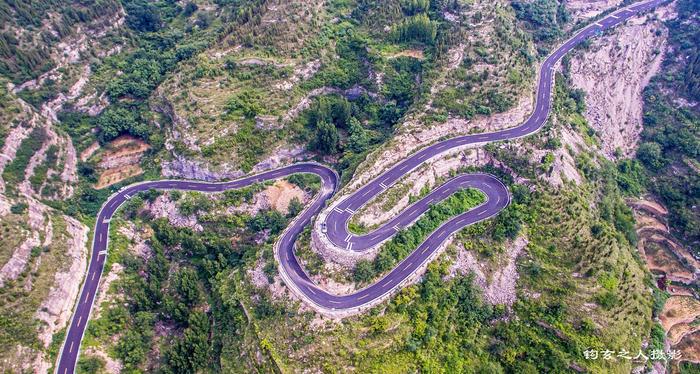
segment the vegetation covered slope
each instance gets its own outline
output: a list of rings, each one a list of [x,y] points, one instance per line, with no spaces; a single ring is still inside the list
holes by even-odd
[[[670,48],[664,63],[663,73],[656,77],[645,91],[644,114],[644,129],[637,157],[645,166],[650,176],[648,184],[650,190],[660,197],[670,211],[670,222],[672,230],[692,248],[697,248],[700,241],[700,213],[697,208],[700,197],[698,193],[700,185],[700,115],[698,105],[700,100],[698,59],[700,55],[696,41],[700,35],[700,23],[698,19],[699,3],[691,1],[679,1],[678,6],[678,17],[667,22],[670,38]]]
[[[655,286],[636,255],[632,215],[622,202],[625,194],[640,194],[639,164],[629,161],[615,166],[596,152],[597,137],[583,118],[583,97],[558,76],[553,120],[534,138],[487,148],[492,163],[462,170],[484,170],[504,176],[514,194],[514,203],[496,218],[462,231],[421,281],[366,314],[337,322],[322,319],[291,298],[278,278],[271,248],[279,233],[302,206],[298,201],[288,215],[270,209],[237,211],[234,206],[252,206],[262,187],[210,197],[201,194],[147,193],[132,200],[112,226],[109,267],[115,280],[89,327],[79,372],[100,372],[116,361],[127,371],[195,372],[314,371],[401,372],[411,371],[560,372],[585,369],[595,372],[626,372],[649,363],[620,360],[585,360],[585,349],[647,351],[660,345],[651,320],[659,310],[647,291]],[[95,190],[100,152],[79,162],[75,194],[67,200],[40,197],[57,210],[77,217],[88,224],[110,192],[138,178],[157,178],[165,171],[174,176],[228,177],[269,165],[283,147],[298,157],[315,158],[334,165],[347,183],[368,153],[390,140],[409,118],[425,129],[454,117],[470,120],[509,110],[530,93],[538,59],[560,40],[569,18],[559,2],[423,1],[190,1],[186,2],[126,0],[104,5],[125,19],[121,31],[104,38],[120,41],[113,54],[93,56],[86,86],[106,102],[95,112],[80,107],[78,98],[61,107],[56,124],[60,134],[69,135],[78,153],[128,134],[151,144],[142,161],[145,175]],[[517,301],[513,305],[485,303],[474,278],[449,271],[460,251],[472,251],[483,263],[498,264],[515,238],[529,241],[518,263]],[[649,155],[639,158],[658,174],[683,157],[676,153],[680,136],[670,136],[668,145],[659,136],[683,127],[648,126]],[[366,281],[387,269],[425,234],[403,233],[373,263],[365,262],[343,281]],[[6,63],[5,80],[18,83],[52,67],[32,65],[55,44],[47,42]],[[27,158],[40,147],[42,129],[38,127],[3,173],[3,179],[16,184],[26,178]],[[37,110],[61,91],[49,81],[17,92]],[[564,182],[556,188],[549,184],[554,170],[569,155],[580,183]],[[692,112],[670,112],[668,101],[652,113],[659,123],[692,124]],[[158,217],[152,204],[166,197],[177,203],[168,211],[193,224],[189,228]],[[13,2],[8,11],[49,14],[45,4]],[[12,197],[15,212],[3,229],[8,233],[24,219],[20,197]],[[682,217],[693,190],[667,194]],[[5,334],[33,344],[33,337],[10,320]],[[36,306],[14,283],[12,305]],[[459,209],[440,206],[428,217],[432,224]],[[447,202],[466,207],[479,198],[464,193]],[[692,51],[692,34],[682,35],[677,42]],[[578,136],[583,146],[569,144],[563,133]],[[694,160],[692,143],[682,151],[686,159]],[[691,67],[688,78],[670,80],[678,84],[693,81]],[[2,102],[3,108],[14,112],[15,104]],[[691,83],[677,91],[694,92]],[[693,185],[673,179],[673,186]],[[308,181],[296,181],[310,192]],[[659,189],[668,184],[658,176]],[[41,168],[29,178],[43,175]]]

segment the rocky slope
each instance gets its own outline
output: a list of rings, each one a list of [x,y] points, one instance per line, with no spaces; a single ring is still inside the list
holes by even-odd
[[[1,335],[0,370],[6,372],[30,371],[40,373],[49,372],[55,358],[49,355],[50,347],[57,333],[64,329],[71,315],[87,263],[88,226],[48,206],[43,200],[60,201],[72,197],[77,180],[77,152],[72,140],[58,122],[57,113],[68,104],[96,114],[105,104],[91,82],[91,63],[119,51],[118,36],[124,20],[124,12],[112,2],[85,22],[73,22],[68,29],[56,29],[61,23],[52,18],[36,33],[46,32],[55,35],[51,44],[41,45],[42,41],[27,42],[24,48],[44,48],[51,68],[34,78],[24,82],[9,83],[5,78],[0,79],[3,94],[0,163],[0,221],[3,227],[3,242],[0,252],[0,303],[4,320]],[[2,25],[12,27],[20,38],[28,38],[27,30],[21,25]],[[33,97],[47,91],[51,95],[37,106]],[[52,13],[50,17],[62,17]]]
[[[571,58],[569,69],[572,84],[586,93],[586,117],[589,123],[600,135],[603,151],[607,157],[633,157],[642,127],[642,92],[652,77],[658,73],[663,59],[666,45],[667,32],[662,22],[674,16],[674,5],[671,3],[646,16],[630,20],[625,27],[615,29],[608,34],[594,41],[587,50],[581,50]]]

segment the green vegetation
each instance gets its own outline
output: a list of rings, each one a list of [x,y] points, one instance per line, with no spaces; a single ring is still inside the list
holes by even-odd
[[[696,374],[700,373],[700,364],[685,362],[684,362],[679,365],[680,373],[683,374]]]
[[[285,217],[275,210],[264,210],[253,216],[221,217],[208,214],[219,205],[237,204],[251,200],[254,193],[260,191],[262,185],[256,185],[244,189],[222,193],[213,201],[209,195],[197,193],[171,193],[170,197],[177,200],[182,214],[198,213],[205,230],[199,233],[188,228],[175,228],[165,219],[152,219],[149,214],[138,208],[144,200],[156,198],[153,193],[142,194],[131,199],[137,206],[122,210],[131,220],[153,230],[153,236],[148,243],[152,253],[143,258],[123,249],[115,252],[116,260],[125,267],[124,273],[115,286],[120,299],[103,304],[101,317],[90,324],[86,337],[86,344],[107,344],[114,356],[124,363],[126,370],[139,370],[156,365],[165,373],[187,373],[205,369],[221,371],[219,355],[237,340],[238,332],[245,328],[243,311],[239,307],[230,305],[215,293],[228,272],[239,270],[252,264],[261,252],[271,257],[270,245],[292,217]],[[156,334],[154,330],[155,325],[164,326],[171,332],[164,336]],[[121,234],[115,229],[109,234],[116,237],[110,240],[122,246]],[[266,238],[265,243],[259,244],[260,235]],[[118,337],[115,346],[107,343]],[[274,276],[274,269],[265,269]],[[156,348],[160,355],[152,355]],[[118,219],[113,225],[119,225]]]
[[[112,0],[102,0],[86,2],[67,2],[51,0],[32,1],[28,0],[17,0],[0,2],[0,23],[5,26],[0,34],[0,74],[11,79],[16,84],[32,79],[53,68],[53,64],[50,54],[50,50],[61,38],[74,34],[76,25],[89,23],[103,17],[115,14],[119,8],[119,2]],[[31,31],[17,35],[10,27],[27,29]]]
[[[321,178],[314,174],[298,173],[290,176],[286,178],[289,182],[295,185],[301,189],[309,193],[314,195],[320,190],[321,186]]]
[[[443,223],[449,219],[474,207],[485,201],[485,196],[479,190],[467,189],[458,191],[446,199],[432,207],[426,212],[421,217],[416,223],[407,229],[399,232],[387,243],[383,245],[371,266],[365,262],[358,262],[354,276],[357,281],[367,281],[394,268],[396,264],[404,258],[412,251]]]
[[[593,146],[597,136],[582,116],[585,107],[582,91],[572,90],[557,76],[553,119],[531,142],[548,150],[536,163],[514,151],[511,144],[488,150],[533,185],[510,186],[514,201],[499,216],[461,230],[445,255],[430,265],[423,279],[366,314],[323,326],[277,290],[251,286],[251,272],[272,283],[278,281],[271,245],[303,206],[293,199],[288,216],[268,209],[254,215],[222,214],[223,208],[250,202],[262,185],[215,195],[170,192],[183,215],[196,215],[202,231],[174,226],[164,219],[154,219],[142,207],[160,194],[151,190],[131,199],[121,212],[146,240],[147,256],[131,252],[121,219],[113,220],[107,269],[117,262],[124,266],[97,318],[88,327],[85,346],[100,346],[124,364],[124,372],[158,371],[163,373],[309,371],[340,372],[467,372],[477,367],[484,372],[567,372],[579,367],[592,372],[630,372],[630,365],[584,360],[581,353],[588,348],[637,350],[646,339],[657,348],[663,336],[649,318],[658,314],[667,295],[657,290],[650,301],[647,288],[654,287],[633,248],[636,240],[631,212],[623,198],[650,190],[664,197],[675,225],[694,241],[698,225],[694,210],[697,173],[690,172],[697,157],[697,114],[690,110],[673,110],[673,99],[664,95],[666,84],[697,98],[697,59],[691,57],[688,69],[659,78],[647,93],[644,140],[637,159],[614,164],[592,154],[580,153],[575,162],[584,179],[579,186],[567,183],[555,190],[537,178],[551,172],[560,143],[555,126],[569,126]],[[175,128],[197,139],[200,152],[174,141],[175,154],[229,162],[247,172],[279,145],[300,144],[337,167],[345,184],[368,154],[389,139],[405,116],[425,125],[456,115],[467,119],[509,110],[532,81],[536,56],[531,37],[517,27],[524,24],[543,48],[560,36],[569,15],[557,1],[514,2],[512,8],[486,7],[451,0],[330,1],[319,6],[293,1],[274,4],[256,0],[193,2],[123,0],[128,31],[121,53],[93,59],[90,85],[109,96],[110,105],[95,118],[69,110],[59,115],[60,130],[70,135],[79,152],[97,140],[104,144],[123,134],[138,136],[154,146],[145,163],[155,164],[168,155],[163,149],[165,129]],[[31,249],[32,267],[1,290],[0,351],[8,352],[18,344],[43,351],[35,336],[38,303],[64,253],[52,247]],[[366,284],[392,268],[446,220],[484,201],[481,193],[465,189],[434,206],[414,224],[385,244],[374,261],[359,261],[353,273],[337,275],[333,280]],[[527,238],[527,248],[516,263],[519,277],[516,303],[510,306],[485,304],[472,278],[449,270],[456,251],[467,250],[490,267],[502,259],[499,255],[515,238]],[[69,20],[85,22],[116,12],[111,1],[76,6],[76,15],[66,15],[63,3],[15,1],[0,6],[0,18],[13,26],[55,12],[69,33]],[[0,33],[0,74],[21,82],[51,67],[46,48],[25,49],[25,41]],[[89,223],[107,196],[131,180],[97,192],[89,186],[96,178],[96,160],[78,165],[80,179],[72,199],[47,203]],[[28,204],[16,201],[2,223],[2,260],[23,239]],[[46,140],[38,128],[20,146],[17,157],[2,174],[9,186],[22,180],[29,160]],[[61,169],[55,145],[30,179],[32,189],[51,197],[51,170]],[[297,254],[311,275],[324,274],[324,260],[310,249],[310,230],[306,229],[297,243]],[[63,90],[64,82],[46,81],[39,89],[22,91],[19,95],[36,107]],[[697,29],[675,33],[676,52],[692,55]],[[318,177],[299,173],[286,179],[311,194],[321,189]],[[298,116],[285,116],[308,92],[323,87],[333,94],[316,95]],[[461,65],[446,70],[446,51],[466,41]],[[101,372],[106,364],[101,358],[81,357],[78,372]],[[50,46],[56,39],[35,23],[32,30]],[[2,91],[0,110],[12,112],[11,93]],[[678,3],[684,18],[695,12],[691,0]],[[0,125],[0,142],[16,121]],[[52,216],[58,238],[64,222]],[[426,96],[431,87],[441,87],[434,98]],[[351,229],[360,233],[370,229],[351,223]],[[461,18],[455,22],[446,20],[446,11]],[[30,294],[24,287],[30,279],[35,287]],[[419,112],[430,102],[428,117]],[[63,235],[55,244],[66,246]]]
[[[39,246],[32,248],[27,265],[15,279],[6,279],[0,290],[0,360],[10,362],[19,357],[25,357],[26,352],[20,352],[17,347],[20,345],[30,352],[40,352],[52,354],[53,345],[47,350],[39,339],[38,334],[44,323],[37,315],[55,282],[56,272],[65,272],[70,263],[72,254],[66,251],[73,241],[67,230],[67,224],[60,214],[50,214],[49,218],[52,232],[52,243],[47,246]],[[0,220],[0,235],[3,239],[0,245],[0,263],[6,263],[11,255],[27,239],[28,228],[26,222],[26,217],[11,215]]]
[[[187,18],[180,6],[174,3],[165,1],[149,2],[141,0],[127,0],[123,2],[127,14],[126,23],[135,33],[136,47],[120,54],[107,57],[95,68],[94,79],[98,89],[103,89],[114,102],[95,119],[88,118],[76,113],[64,113],[60,114],[62,120],[69,120],[64,125],[75,141],[85,142],[84,137],[93,137],[89,130],[98,127],[97,139],[103,143],[123,134],[131,134],[142,138],[158,146],[158,131],[154,124],[154,115],[147,104],[147,100],[155,89],[178,64],[190,58],[210,44],[221,30],[217,27],[218,23],[213,23],[207,27],[189,28],[184,25],[182,20]]]
[[[513,12],[473,9],[466,11],[470,19],[467,23],[476,25],[476,29],[465,27],[452,31],[454,40],[471,40],[464,47],[461,63],[442,77],[437,77],[436,84],[444,87],[435,94],[433,103],[434,113],[429,113],[428,122],[433,120],[443,122],[448,114],[468,119],[501,112],[512,108],[523,93],[529,91],[535,74],[536,57],[533,49],[530,35],[518,27],[518,23]],[[475,36],[481,33],[483,37]]]
[[[437,35],[437,23],[433,21],[425,14],[421,13],[403,20],[396,28],[394,32],[396,40],[400,42],[410,42],[415,41],[427,44],[431,44],[434,42]]]
[[[316,99],[308,110],[303,113],[296,122],[302,127],[300,138],[309,144],[309,148],[321,154],[339,156],[338,168],[343,182],[347,182],[357,166],[369,152],[388,138],[395,123],[406,110],[412,99],[412,95],[407,97],[390,88],[386,95],[404,99],[397,104],[381,105],[365,94],[353,101],[337,95],[322,96]],[[389,79],[401,79],[410,80],[414,75],[405,72],[399,77]],[[395,75],[403,70],[399,62]],[[413,71],[419,68],[412,66]]]
[[[700,48],[697,41],[700,37],[700,21],[698,13],[700,9],[698,2],[690,0],[681,0],[677,5],[679,16],[667,21],[666,25],[669,29],[669,41],[674,47],[667,56],[664,63],[668,67],[674,68],[667,73],[662,75],[661,79],[673,88],[674,92],[696,101],[700,100],[700,71],[698,67],[700,63]]]
[[[599,238],[592,237],[590,227],[601,220],[599,211],[589,203],[592,196],[598,196],[594,185],[575,186],[568,185],[556,191],[540,183],[538,192],[514,191],[514,205],[522,214],[522,231],[529,240],[527,255],[518,265],[520,275],[518,299],[509,312],[501,305],[484,304],[470,276],[448,276],[450,261],[443,256],[429,266],[420,284],[406,287],[387,303],[333,327],[318,329],[308,327],[313,315],[285,308],[278,314],[269,315],[253,314],[252,323],[260,328],[260,340],[269,343],[275,364],[288,371],[312,368],[333,372],[351,366],[360,372],[464,371],[476,367],[492,372],[570,372],[574,365],[593,372],[627,372],[632,368],[628,363],[585,360],[582,351],[591,348],[619,347],[634,351],[641,347],[642,338],[633,336],[629,331],[650,331],[651,304],[647,299],[647,286],[651,280],[632,254],[632,248],[617,230],[607,224]],[[455,244],[478,245],[497,224],[493,219],[462,229]],[[372,262],[359,261],[354,276],[356,282],[369,281],[375,275]],[[597,290],[603,288],[615,299],[606,309],[596,304]],[[250,297],[270,298],[265,292],[249,287],[250,296],[227,294],[244,303]],[[246,286],[247,279],[231,280],[237,291]],[[283,308],[286,303],[272,302],[273,307]]]
[[[44,128],[36,127],[30,133],[21,143],[16,153],[15,157],[5,168],[3,172],[3,178],[8,187],[15,188],[24,180],[26,169],[32,156],[36,154],[42,146],[46,138],[46,133]]]
[[[667,73],[656,77],[644,92],[644,129],[641,135],[642,141],[637,152],[637,158],[644,166],[648,175],[647,188],[656,195],[669,210],[669,224],[675,235],[687,243],[693,243],[700,240],[700,215],[692,207],[700,204],[700,197],[697,192],[700,182],[696,161],[700,155],[700,114],[695,110],[678,105],[674,95],[667,92],[674,92],[678,95],[685,95],[691,100],[699,99],[697,85],[698,73],[695,67],[700,52],[690,40],[695,39],[700,31],[700,22],[697,18],[698,4],[692,1],[681,1],[678,5],[681,12],[677,19],[667,22],[673,52],[664,61],[664,69]],[[678,59],[681,53],[689,58]]]
[[[637,156],[650,174],[649,187],[662,201],[669,210],[669,223],[679,237],[690,242],[700,239],[700,216],[690,208],[700,202],[699,197],[694,192],[700,184],[700,178],[691,163],[685,159],[696,160],[700,154],[700,115],[687,109],[679,108],[670,102],[670,98],[662,94],[657,81],[645,93],[645,105],[644,128],[642,135],[643,142],[638,149]],[[675,173],[674,169],[685,171]]]
[[[58,147],[52,144],[47,148],[44,162],[36,166],[33,174],[29,179],[31,185],[34,190],[48,196],[52,195],[53,189],[48,185],[42,191],[42,187],[47,179],[47,174],[49,170],[58,170]],[[60,181],[60,176],[55,174],[52,178],[54,182]]]
[[[563,34],[562,26],[570,21],[570,16],[566,8],[565,3],[554,0],[537,0],[532,2],[520,1],[513,1],[512,5],[519,20],[523,21],[532,32],[534,37],[537,42],[552,42]]]
[[[95,356],[89,356],[85,358],[81,358],[77,366],[77,373],[84,374],[97,374],[103,372],[106,364],[102,358]]]

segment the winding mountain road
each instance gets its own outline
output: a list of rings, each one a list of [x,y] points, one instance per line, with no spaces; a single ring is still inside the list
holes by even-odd
[[[336,204],[325,217],[326,236],[333,245],[353,251],[363,251],[387,239],[414,221],[434,203],[444,199],[459,189],[471,187],[481,190],[487,197],[486,202],[445,222],[390,272],[372,285],[348,295],[333,295],[315,285],[302,268],[294,252],[294,243],[301,232],[321,210],[337,190],[339,178],[331,168],[315,163],[300,163],[227,182],[215,183],[180,180],[167,180],[138,183],[124,188],[110,197],[100,210],[95,227],[89,267],[55,370],[59,374],[74,373],[81,343],[90,315],[106,259],[110,219],[121,205],[136,194],[150,189],[198,191],[211,193],[240,188],[260,182],[282,178],[297,173],[310,173],[318,175],[322,182],[321,191],[281,235],[275,246],[275,256],[279,264],[280,274],[286,283],[300,298],[321,310],[332,311],[355,310],[382,300],[399,287],[434,255],[446,238],[468,225],[491,217],[507,206],[510,198],[507,188],[494,176],[486,174],[467,174],[451,179],[374,231],[365,235],[352,235],[346,227],[352,214],[374,197],[424,162],[447,151],[470,145],[512,139],[529,135],[540,129],[545,122],[551,108],[552,88],[555,64],[567,53],[586,39],[621,23],[637,14],[653,8],[668,0],[654,0],[635,4],[614,12],[582,29],[547,57],[540,67],[535,109],[528,119],[518,126],[495,132],[460,136],[433,144],[411,155]]]

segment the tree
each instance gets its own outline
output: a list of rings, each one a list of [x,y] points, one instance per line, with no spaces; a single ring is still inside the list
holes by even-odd
[[[122,362],[126,369],[134,369],[142,362],[146,355],[147,351],[147,347],[143,340],[141,333],[130,328],[120,339],[115,349],[117,356]]]
[[[188,326],[185,330],[182,338],[176,340],[169,350],[165,351],[165,359],[167,367],[165,369],[165,373],[193,373],[204,367],[208,359],[210,346],[208,341],[209,331],[209,320],[207,315],[200,311],[194,311],[190,316],[188,322]]]
[[[105,363],[103,359],[99,357],[90,355],[91,356],[84,356],[79,360],[77,369],[77,373],[84,374],[95,374],[103,372],[105,367]]]
[[[660,145],[655,142],[645,142],[640,145],[637,151],[637,155],[638,159],[642,161],[647,167],[653,170],[657,170],[662,167],[665,163]]]
[[[200,301],[201,295],[198,283],[198,278],[196,273],[193,269],[185,268],[176,273],[173,282],[178,295],[185,304],[191,307],[195,305]]]
[[[365,259],[360,259],[356,264],[353,275],[355,281],[359,283],[363,283],[371,281],[375,275],[375,271],[373,263],[369,260]]]
[[[338,132],[336,128],[333,124],[323,121],[316,124],[316,137],[314,145],[315,149],[325,154],[331,154],[336,153],[338,149],[339,137]]]
[[[360,153],[366,150],[369,144],[369,137],[367,132],[362,125],[356,118],[352,117],[349,122],[349,133],[348,146],[352,151],[356,153]]]
[[[274,235],[282,231],[287,224],[287,220],[281,213],[276,210],[268,210],[260,212],[248,222],[248,226],[255,232],[259,232],[266,229],[269,229],[271,234]]]
[[[190,1],[188,2],[187,2],[183,10],[183,14],[185,17],[189,17],[195,12],[198,10],[198,6],[194,2]]]
[[[144,138],[148,136],[149,131],[148,127],[137,118],[133,111],[123,107],[111,107],[101,114],[97,121],[97,125],[99,130],[98,139],[101,143],[105,143],[124,133],[127,133]]]
[[[437,33],[437,23],[430,20],[426,14],[421,13],[405,19],[400,23],[395,31],[395,38],[400,42],[407,42],[416,41],[431,45],[435,40]]]
[[[123,74],[117,76],[108,83],[107,91],[110,96],[115,99],[129,95],[135,98],[142,99],[146,99],[162,79],[162,68],[160,62],[147,58],[137,58],[127,64],[124,68]]]
[[[290,218],[294,217],[300,213],[303,209],[304,207],[303,205],[297,197],[293,197],[289,203],[287,217]]]
[[[242,116],[246,118],[253,118],[263,112],[262,99],[260,92],[250,89],[246,89],[241,92],[236,94],[231,97],[226,105],[226,109],[228,113],[234,116]]]
[[[127,13],[126,22],[129,27],[135,30],[143,32],[151,32],[156,31],[160,28],[161,22],[160,15],[158,11],[158,8],[141,0],[129,2],[124,7]]]

